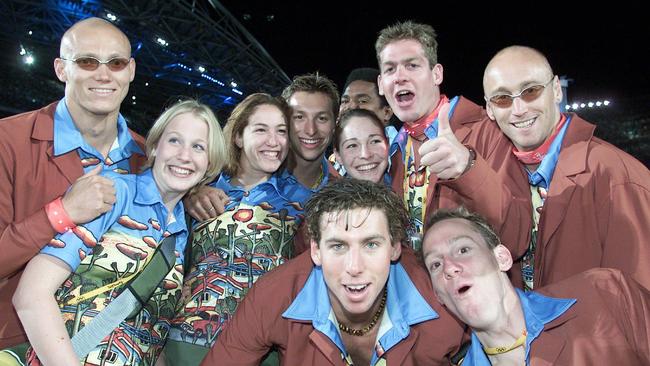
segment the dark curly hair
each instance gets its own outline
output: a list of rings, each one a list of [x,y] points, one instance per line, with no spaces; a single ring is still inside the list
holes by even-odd
[[[341,213],[359,208],[378,209],[386,215],[390,235],[392,242],[402,242],[406,236],[406,228],[409,224],[409,216],[401,199],[384,185],[368,181],[349,178],[332,180],[329,184],[313,195],[306,205],[306,220],[310,237],[318,244],[321,238],[320,225],[322,217],[329,213]]]

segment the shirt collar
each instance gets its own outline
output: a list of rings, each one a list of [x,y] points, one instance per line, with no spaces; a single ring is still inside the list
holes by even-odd
[[[564,136],[571,121],[571,115],[566,115],[567,121],[551,144],[548,151],[547,155],[545,156],[535,172],[530,172],[526,170],[530,184],[536,186],[541,186],[547,190],[550,186],[551,181],[558,161]]]
[[[329,165],[327,158],[323,155],[322,159],[321,160],[321,168],[323,173],[323,177],[320,183],[316,188],[310,189],[313,193],[315,193],[319,191],[325,186],[328,184],[330,176]]]
[[[66,100],[64,97],[57,105],[54,116],[54,155],[58,156],[80,148],[90,154],[103,159],[102,154],[98,152],[95,148],[87,144],[85,140],[75,125],[66,104]],[[118,113],[117,126],[117,138],[108,156],[111,162],[117,162],[129,157],[135,153],[145,155],[131,136],[126,121],[122,115]]]
[[[136,189],[134,202],[143,205],[151,205],[159,204],[161,207],[166,209],[159,191],[157,188],[153,189],[152,188],[157,186],[151,169],[147,169],[136,176]],[[167,229],[170,233],[176,233],[187,229],[185,222],[184,207],[181,199],[174,208],[173,213],[175,221],[171,223]]]
[[[572,306],[576,303],[576,299],[569,299],[553,298],[542,295],[534,291],[525,292],[519,289],[515,289],[519,298],[523,310],[527,333],[525,349],[526,351],[526,364],[528,364],[530,357],[530,347],[533,341],[540,335],[543,330],[545,325],[556,319],[563,314]],[[462,364],[467,366],[476,365],[491,365],[487,356],[483,350],[480,341],[474,332],[472,332],[471,345]]]
[[[423,298],[400,263],[392,263],[390,269],[387,285],[387,295],[386,310],[384,314],[384,319],[388,315],[392,328],[386,329],[387,322],[382,321],[379,341],[383,349],[387,351],[409,335],[411,325],[440,317]],[[310,275],[302,289],[288,308],[282,315],[285,318],[300,321],[311,321],[314,328],[324,334],[337,345],[342,352],[346,354],[337,326],[330,318],[331,306],[328,295],[328,290],[320,266],[314,266]],[[373,360],[377,357],[373,350]]]

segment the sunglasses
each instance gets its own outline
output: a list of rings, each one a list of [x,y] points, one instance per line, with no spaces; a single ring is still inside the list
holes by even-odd
[[[515,98],[520,98],[524,101],[529,103],[534,101],[539,98],[542,93],[546,87],[553,81],[555,77],[554,77],[546,83],[544,84],[533,85],[521,91],[519,94],[515,95],[502,94],[493,96],[488,99],[490,103],[500,108],[507,108],[511,107],[513,103]]]
[[[97,69],[100,64],[105,64],[112,71],[116,72],[125,69],[130,62],[130,59],[121,57],[116,57],[106,61],[101,61],[94,57],[88,56],[84,56],[73,59],[68,59],[61,57],[62,60],[69,61],[76,63],[81,69],[88,71],[93,71]]]

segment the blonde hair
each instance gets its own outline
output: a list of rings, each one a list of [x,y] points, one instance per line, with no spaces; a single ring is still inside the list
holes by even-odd
[[[376,55],[378,63],[381,69],[381,61],[380,54],[387,45],[394,42],[402,40],[416,40],[421,46],[429,63],[431,70],[438,63],[437,58],[438,44],[436,38],[437,36],[435,31],[431,25],[410,21],[396,23],[381,30],[375,44]]]
[[[216,117],[210,107],[194,99],[188,99],[176,103],[165,110],[155,122],[149,131],[145,143],[145,151],[148,158],[143,168],[148,168],[152,166],[156,158],[152,153],[158,144],[161,137],[168,124],[176,117],[182,114],[190,113],[207,123],[208,129],[208,166],[205,174],[202,180],[198,182],[196,186],[199,186],[211,182],[221,171],[228,158],[223,131]]]

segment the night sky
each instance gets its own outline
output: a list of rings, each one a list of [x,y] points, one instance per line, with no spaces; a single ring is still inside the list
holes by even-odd
[[[365,66],[376,67],[374,44],[378,31],[384,27],[397,21],[410,19],[432,25],[438,34],[439,50],[439,61],[444,67],[443,92],[449,95],[462,94],[477,102],[482,102],[482,75],[484,67],[496,51],[508,45],[519,44],[535,47],[547,55],[555,73],[573,79],[569,86],[569,102],[608,98],[613,100],[638,95],[648,95],[650,100],[650,20],[641,18],[646,13],[619,2],[598,8],[569,9],[539,1],[533,6],[526,2],[491,1],[481,6],[467,5],[465,10],[473,15],[461,15],[459,7],[429,1],[425,7],[434,7],[435,11],[426,11],[423,2],[399,2],[387,7],[378,1],[370,2],[337,1],[299,2],[227,0],[221,2],[251,33],[289,76],[315,71],[325,73],[341,87],[350,69]],[[595,14],[587,17],[587,11]]]

